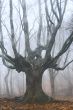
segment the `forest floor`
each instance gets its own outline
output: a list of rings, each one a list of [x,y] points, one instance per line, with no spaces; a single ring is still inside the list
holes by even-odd
[[[61,100],[51,102],[44,104],[46,103],[42,104],[27,104],[15,102],[14,100],[0,99],[0,110],[73,110],[73,101]]]

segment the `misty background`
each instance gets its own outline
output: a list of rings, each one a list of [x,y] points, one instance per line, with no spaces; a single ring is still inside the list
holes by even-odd
[[[42,82],[42,87],[44,92],[49,96],[55,96],[59,95],[66,96],[72,96],[73,94],[73,63],[72,63],[63,71],[58,71],[58,72],[54,70],[47,70],[43,73]],[[0,97],[13,97],[20,96],[24,95],[24,94],[26,90],[26,76],[24,72],[19,73],[15,70],[8,69],[3,65],[2,60],[0,57]],[[54,49],[52,53],[52,56],[54,56],[56,55],[69,34],[69,33],[72,28],[73,20],[72,22],[73,14],[73,2],[72,0],[68,0],[67,6],[63,21],[62,25],[57,34],[57,41],[56,41]],[[26,0],[27,9],[27,13],[29,25],[30,39],[30,41],[33,41],[33,43],[31,43],[31,47],[33,51],[36,47],[36,34],[38,26],[39,21],[38,8],[38,4],[37,0]],[[24,57],[26,53],[24,49],[25,48],[25,44],[23,34],[21,27],[22,11],[20,5],[20,0],[13,0],[13,16],[15,32],[16,40],[20,39],[20,43],[17,43],[17,48],[20,54],[22,54]],[[7,50],[8,54],[14,56],[11,48],[11,44],[9,40],[10,32],[9,15],[9,0],[2,0],[2,24],[4,40],[4,44]],[[64,64],[64,60],[67,55],[67,62],[71,60],[73,57],[73,44],[72,44],[68,51],[60,58],[59,65],[60,65]],[[43,44],[44,42],[44,45],[46,41],[46,37],[44,37],[46,34],[45,28],[46,26],[45,16],[44,5],[44,0],[42,0],[42,4],[41,2],[42,7],[43,25],[43,31],[41,43]],[[54,85],[54,90],[52,90],[51,85],[51,73],[54,77],[53,76]],[[45,51],[42,52],[42,57],[44,57]],[[50,4],[49,7],[50,9]],[[21,19],[20,17],[21,14]],[[51,92],[53,91],[54,93]],[[0,52],[1,54],[1,50]],[[49,0],[48,1],[49,3]]]

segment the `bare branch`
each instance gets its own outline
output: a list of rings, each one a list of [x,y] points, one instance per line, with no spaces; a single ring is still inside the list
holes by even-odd
[[[17,55],[17,52],[15,44],[15,38],[14,31],[13,18],[13,11],[12,0],[10,0],[10,21],[11,33],[11,39],[12,47],[16,58]]]
[[[73,60],[71,60],[71,61],[67,63],[64,67],[55,67],[54,69],[58,71],[59,70],[64,70],[67,66],[73,62]]]
[[[15,69],[13,60],[10,56],[2,54],[1,56],[0,54],[0,56],[2,59],[4,65],[9,68],[14,69]],[[14,66],[12,66],[8,65],[6,62],[10,63],[12,65]],[[1,48],[1,47],[0,46],[0,48]]]
[[[68,59],[69,53],[70,53],[70,49],[68,49],[66,56],[64,63],[64,65],[65,65]]]
[[[58,17],[57,11],[56,14],[56,18],[59,19],[58,20],[57,25],[52,27],[54,27],[51,37],[51,38],[49,42],[48,47],[46,53],[46,54],[45,58],[46,56],[49,57],[53,46],[55,42],[56,35],[58,31],[61,26],[64,15],[63,13],[61,16],[61,12],[62,8],[61,10],[59,4],[58,0],[56,1],[57,3],[58,11],[60,11],[59,14],[60,14],[60,18],[58,18],[57,17]],[[53,14],[55,13],[54,11],[53,4],[52,0],[50,0],[51,5]],[[63,7],[66,7],[66,3],[65,2],[65,6]],[[67,8],[64,8],[64,13],[65,11],[65,9]]]
[[[58,10],[59,14],[59,18],[61,18],[61,10],[62,12],[61,5],[61,0],[60,1],[60,2],[59,4],[59,0],[56,0]]]
[[[64,4],[65,2],[63,11],[62,15],[63,17],[66,9],[67,3],[68,0],[65,0]]]
[[[51,34],[52,34],[51,27],[51,25],[49,25],[54,23],[53,22],[51,19],[48,11],[47,2],[48,1],[44,0],[45,4],[45,8],[46,16],[47,28],[47,40],[49,36],[49,31],[50,33]],[[50,24],[49,23],[50,21]]]
[[[58,54],[55,58],[56,59],[57,59],[66,52],[68,48],[69,48],[73,41],[73,32],[71,32],[70,36],[69,36],[63,45],[62,48]]]
[[[52,11],[55,16],[57,20],[58,23],[59,21],[59,19],[57,13],[54,9],[53,2],[54,1],[50,0],[51,7]]]
[[[39,10],[39,15],[40,19],[38,32],[37,35],[37,45],[39,48],[40,44],[40,41],[42,28],[42,20],[41,7],[41,0],[38,0]]]
[[[50,40],[48,46],[46,53],[46,56],[44,57],[49,57],[50,54],[53,46],[54,45],[57,32],[61,25],[61,21],[59,24],[58,23],[53,32]]]
[[[3,63],[6,67],[11,69],[15,69],[15,67],[13,66],[8,65],[5,60],[6,59],[3,59]]]
[[[4,48],[3,36],[2,27],[2,21],[1,23],[2,19],[1,21],[2,16],[1,13],[2,9],[1,0],[0,1],[0,38],[1,36],[0,40]]]
[[[10,39],[11,39],[11,34],[8,29],[5,23],[3,21],[1,22],[2,24],[5,28]]]
[[[46,19],[47,27],[47,37],[49,38],[48,43],[47,43],[43,46],[42,44],[41,46],[41,41],[42,35],[41,37],[42,29],[42,21],[44,18],[44,17],[42,18],[42,9],[41,0],[38,0],[39,12],[39,23],[38,32],[34,32],[34,34],[37,33],[37,48],[34,50],[31,49],[30,44],[30,40],[31,36],[29,39],[29,29],[27,16],[26,5],[26,1],[24,0],[19,0],[20,4],[19,5],[21,4],[22,8],[22,13],[21,11],[19,6],[19,11],[15,6],[16,9],[19,14],[20,20],[20,27],[17,27],[20,29],[17,41],[16,41],[14,29],[13,18],[13,7],[12,0],[8,0],[10,1],[10,20],[11,36],[10,34],[6,26],[6,25],[3,24],[7,31],[7,32],[11,38],[12,48],[15,56],[14,58],[8,55],[7,51],[4,45],[3,38],[2,30],[1,11],[1,2],[0,5],[0,35],[1,39],[0,44],[0,48],[2,52],[2,55],[1,55],[4,65],[9,68],[15,69],[19,72],[21,72],[22,71],[27,73],[28,74],[30,73],[27,71],[31,71],[32,70],[31,74],[32,74],[35,67],[38,68],[40,68],[40,71],[44,70],[48,68],[51,68],[57,70],[62,70],[66,68],[72,61],[70,61],[67,65],[66,59],[68,58],[67,56],[65,60],[65,64],[62,68],[58,67],[58,60],[68,49],[72,43],[73,41],[73,32],[72,32],[63,45],[61,49],[55,57],[50,55],[52,54],[51,53],[55,44],[56,36],[58,31],[61,26],[65,11],[66,10],[67,0],[65,0],[64,8],[62,10],[61,1],[62,0],[50,0],[51,10],[49,10],[47,3],[48,3],[47,0],[44,0],[45,6]],[[20,42],[22,41],[19,41],[23,31],[25,39],[25,50],[27,54],[27,57],[23,57],[22,55],[18,54],[18,52],[16,48],[16,44],[19,42],[18,46],[19,46],[20,49]],[[41,52],[42,54],[44,49],[46,51],[45,58],[42,58]],[[32,29],[33,29],[35,21],[34,20]],[[46,38],[44,35],[46,42],[47,42]],[[22,16],[23,14],[23,18],[22,20]],[[56,10],[55,8],[56,6]],[[21,27],[22,25],[22,29]],[[20,51],[19,53],[21,53]]]
[[[35,24],[35,23],[38,18],[35,18],[34,23],[33,21],[33,25],[29,32],[29,35],[31,33],[34,28]]]
[[[29,33],[28,24],[27,15],[26,8],[26,4],[25,0],[22,0],[22,4],[23,14],[23,29],[25,36],[25,44],[26,50],[28,54],[29,56],[30,54],[30,48],[29,37]]]
[[[3,35],[2,29],[1,18],[2,17],[1,14],[2,7],[1,4],[1,0],[0,1],[0,37],[1,37],[0,41],[1,39],[0,43],[0,47],[2,51],[2,57],[1,55],[3,63],[5,64],[5,61],[4,54],[7,54],[7,50],[4,48]]]

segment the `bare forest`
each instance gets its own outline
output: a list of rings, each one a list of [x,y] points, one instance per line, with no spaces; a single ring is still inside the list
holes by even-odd
[[[1,99],[5,98],[10,100],[10,99],[14,100],[19,103],[19,102],[30,103],[46,103],[55,100],[66,100],[73,101],[73,70],[73,17],[73,1],[71,0],[5,0],[0,0],[0,97]]]

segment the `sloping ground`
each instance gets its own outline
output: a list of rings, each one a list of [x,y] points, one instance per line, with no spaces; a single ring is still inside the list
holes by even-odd
[[[46,104],[27,104],[21,103],[17,103],[13,100],[1,99],[0,100],[0,110],[73,110],[73,102],[65,101],[56,101],[50,102]]]

